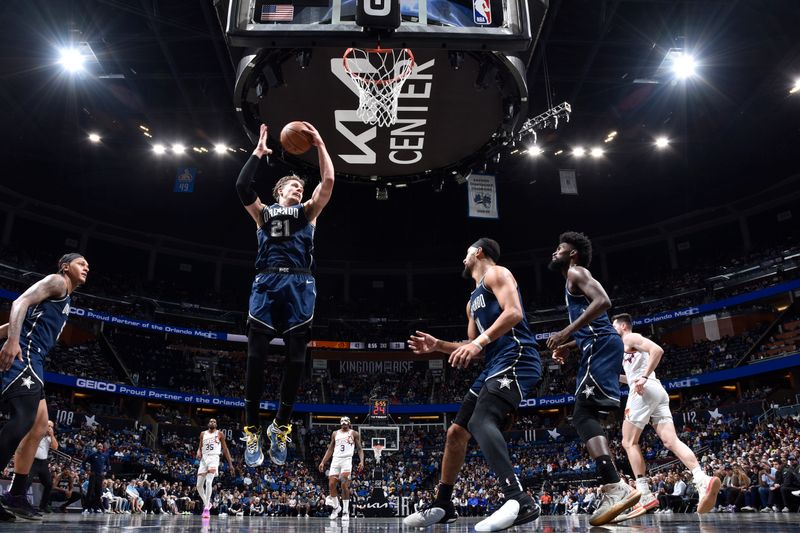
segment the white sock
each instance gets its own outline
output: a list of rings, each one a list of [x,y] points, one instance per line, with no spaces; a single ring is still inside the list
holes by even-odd
[[[637,477],[635,483],[637,489],[644,494],[648,493],[650,492],[649,483],[649,479],[646,477]]]
[[[696,483],[700,481],[706,477],[706,475],[702,468],[698,465],[698,466],[691,470],[693,477],[693,479]]]
[[[213,485],[214,475],[208,475],[205,480],[205,501],[210,503],[205,504],[208,507],[210,507],[211,498],[213,489]]]
[[[199,495],[204,504],[204,508],[208,508],[208,504],[204,488],[204,483],[206,476],[197,476],[197,482],[196,487]]]
[[[348,514],[349,506],[349,500],[343,499],[342,502],[342,510],[343,514]]]

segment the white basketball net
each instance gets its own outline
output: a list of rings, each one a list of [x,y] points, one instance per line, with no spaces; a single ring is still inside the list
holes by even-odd
[[[375,444],[377,445],[373,445],[372,449],[375,457],[376,464],[380,464],[381,456],[382,453],[385,447],[386,446]]]
[[[368,49],[348,48],[343,57],[344,69],[356,84],[359,92],[359,106],[356,114],[364,123],[384,127],[392,125],[397,121],[398,98],[405,81],[412,73],[414,65],[414,54],[408,49]]]

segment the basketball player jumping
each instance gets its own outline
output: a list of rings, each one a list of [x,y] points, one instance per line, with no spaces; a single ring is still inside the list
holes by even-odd
[[[202,518],[210,518],[211,499],[213,487],[213,481],[218,472],[220,453],[224,454],[229,466],[232,476],[235,471],[232,459],[226,444],[224,432],[218,430],[216,419],[212,418],[208,420],[208,429],[201,432],[198,450],[196,456],[199,461],[196,488],[204,504]]]
[[[716,476],[710,477],[704,472],[692,450],[677,437],[669,405],[669,396],[654,372],[665,352],[659,345],[637,333],[632,332],[632,320],[630,314],[620,314],[613,317],[613,326],[622,338],[624,349],[623,367],[625,374],[620,376],[620,381],[629,385],[630,389],[625,410],[623,425],[623,445],[636,478],[636,485],[642,496],[641,501],[627,513],[618,517],[616,522],[637,517],[658,506],[658,499],[651,492],[646,474],[646,464],[639,445],[640,435],[649,421],[666,448],[674,453],[692,473],[694,482],[700,496],[697,508],[697,513],[706,513],[715,505],[721,482]]]
[[[252,187],[260,160],[272,152],[267,146],[267,125],[261,125],[259,141],[253,153],[242,169],[236,183],[236,188],[243,205],[257,225],[258,251],[256,261],[257,274],[252,286],[247,330],[248,348],[246,375],[246,422],[243,439],[246,443],[245,461],[248,466],[258,466],[263,462],[262,435],[258,417],[260,399],[264,391],[264,362],[271,339],[281,336],[286,344],[286,361],[283,372],[278,411],[267,431],[270,441],[269,456],[274,463],[283,464],[286,460],[293,408],[304,367],[316,297],[315,281],[311,271],[313,264],[313,240],[317,219],[330,199],[334,183],[334,166],[317,129],[305,122],[306,131],[318,152],[321,180],[307,201],[303,203],[304,181],[293,174],[279,179],[272,191],[277,203],[270,205],[263,204]]]
[[[605,311],[612,305],[605,290],[587,268],[591,261],[592,249],[590,240],[583,233],[565,232],[559,238],[559,245],[553,254],[549,269],[561,272],[566,279],[565,295],[570,324],[564,329],[550,335],[546,344],[553,352],[553,359],[562,364],[572,348],[578,346],[581,352],[575,396],[575,404],[572,422],[591,457],[596,462],[599,481],[603,484],[603,498],[590,519],[591,526],[599,526],[610,522],[621,512],[637,503],[641,496],[639,490],[631,489],[620,477],[612,459],[607,437],[601,423],[613,409],[618,409],[620,400],[619,375],[624,349],[622,341],[612,326]]]
[[[425,527],[438,523],[452,523],[457,517],[451,497],[456,477],[464,462],[467,446],[471,436],[477,441],[488,464],[500,480],[505,502],[498,510],[475,526],[475,531],[497,531],[535,520],[540,514],[540,508],[525,491],[515,473],[502,432],[523,398],[532,392],[541,375],[541,365],[536,341],[528,326],[516,280],[509,270],[496,264],[500,254],[498,242],[483,237],[469,247],[463,261],[465,278],[474,280],[476,286],[466,307],[469,340],[461,343],[446,342],[419,331],[409,339],[409,345],[414,353],[428,353],[436,351],[450,354],[449,363],[455,368],[466,368],[476,359],[483,357],[485,361],[484,369],[467,393],[447,434],[440,481],[434,502],[404,519],[405,526]]]
[[[15,473],[10,490],[0,498],[3,507],[19,518],[37,520],[41,518],[26,498],[28,476],[40,441],[48,433],[48,414],[44,392],[44,359],[55,344],[69,317],[71,293],[86,281],[90,265],[80,253],[69,253],[61,257],[57,264],[58,272],[47,276],[31,286],[13,302],[8,324],[0,326],[0,338],[8,337],[0,350],[0,370],[2,374],[2,397],[9,405],[11,418],[0,430],[0,468],[4,468],[15,455]]]
[[[334,508],[329,518],[336,519],[341,510],[343,522],[349,520],[350,476],[352,469],[352,461],[354,449],[358,451],[359,457],[358,474],[362,473],[364,466],[364,453],[361,443],[359,434],[351,428],[350,418],[345,416],[340,419],[341,428],[331,433],[331,441],[318,467],[320,472],[324,472],[325,466],[328,460],[333,457],[328,476],[330,495],[326,499],[326,504]],[[339,500],[337,492],[337,480],[341,480],[341,492],[342,506],[339,506]]]

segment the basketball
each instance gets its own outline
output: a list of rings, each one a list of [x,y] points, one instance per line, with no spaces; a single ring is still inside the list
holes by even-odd
[[[284,126],[280,135],[280,142],[284,150],[294,155],[300,155],[308,151],[312,145],[311,136],[305,131],[305,127],[301,121],[292,121]]]

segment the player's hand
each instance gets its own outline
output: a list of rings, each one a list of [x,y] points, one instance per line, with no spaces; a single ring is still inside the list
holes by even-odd
[[[561,330],[561,331],[551,334],[547,340],[547,346],[551,351],[562,345],[567,343],[569,335],[565,330]]]
[[[235,478],[236,476],[236,469],[233,464],[234,463],[229,463],[229,472],[231,476]]]
[[[358,474],[362,474],[364,469],[364,465],[363,463],[359,463],[359,464],[357,467],[357,472]]]
[[[319,472],[323,473],[324,471],[325,465],[322,461],[318,466],[318,468]]]
[[[471,342],[469,342],[461,346],[451,353],[448,362],[452,367],[457,369],[462,368],[467,368],[473,360],[479,358],[481,351],[476,345]]]
[[[303,121],[302,123],[305,127],[304,130],[311,138],[311,142],[313,145],[318,147],[324,145],[324,142],[321,137],[317,129],[313,125],[308,122]]]
[[[641,376],[635,380],[633,386],[634,391],[641,396],[643,396],[645,390],[645,386],[647,382],[647,378],[645,376]]]
[[[561,345],[552,350],[552,356],[553,360],[560,364],[564,364],[566,360],[570,353],[570,349],[565,345]]]
[[[438,341],[439,340],[429,334],[419,331],[415,331],[415,334],[411,335],[407,343],[412,352],[416,354],[420,354],[429,353],[435,351]]]
[[[253,154],[259,157],[272,154],[272,150],[267,147],[268,129],[267,124],[262,124],[260,127],[260,134],[258,142]]]
[[[0,351],[0,371],[6,371],[10,369],[15,358],[19,359],[20,362],[23,362],[21,350],[18,342],[13,342],[7,339]]]

